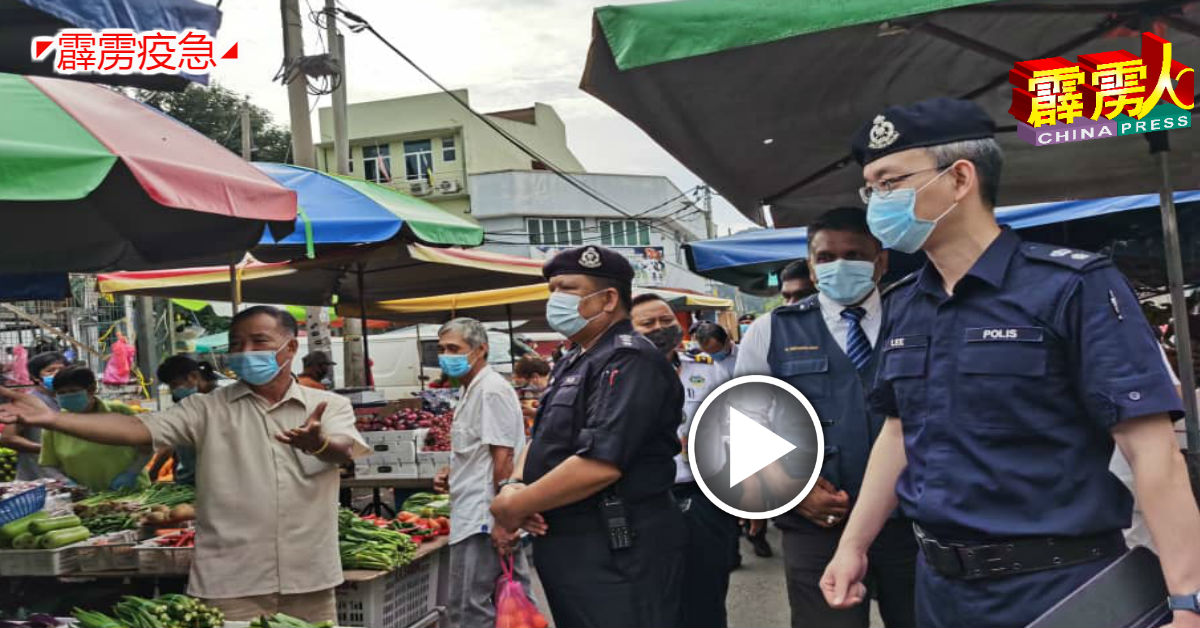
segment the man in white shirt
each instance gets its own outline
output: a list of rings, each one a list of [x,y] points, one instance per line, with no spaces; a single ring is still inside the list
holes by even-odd
[[[819,587],[820,578],[837,545],[846,518],[862,482],[871,446],[885,419],[870,412],[866,399],[878,362],[877,349],[884,304],[876,284],[887,268],[887,254],[869,231],[863,209],[848,207],[828,211],[808,226],[810,270],[818,293],[756,319],[742,342],[735,375],[768,375],[784,380],[802,392],[813,405],[822,424],[826,453],[817,485],[795,510],[774,520],[782,533],[792,626],[865,628],[870,624],[867,605],[845,610],[830,609]],[[913,594],[916,547],[909,521],[894,515],[870,551],[872,594],[878,599],[884,624],[890,628],[913,626]],[[769,418],[775,431],[787,439],[790,430],[799,429],[794,418],[778,416],[770,407],[754,408],[748,398],[738,407]],[[789,470],[784,463],[767,468],[782,484],[808,470]]]
[[[439,473],[435,487],[443,492],[448,489],[451,497],[450,572],[449,605],[450,625],[462,628],[492,628],[496,622],[494,594],[497,579],[502,572],[500,555],[513,557],[516,576],[528,590],[528,566],[523,552],[512,552],[518,536],[495,526],[489,507],[498,490],[498,485],[512,474],[514,462],[525,446],[524,424],[520,404],[513,386],[488,365],[488,338],[486,329],[478,320],[457,317],[443,325],[438,334],[439,365],[443,373],[461,382],[464,389],[456,411],[451,433],[452,465]]]

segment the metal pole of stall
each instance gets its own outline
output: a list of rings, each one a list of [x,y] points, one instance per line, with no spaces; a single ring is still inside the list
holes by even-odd
[[[357,281],[357,286],[359,298],[359,303],[362,339],[363,354],[364,384],[369,387],[373,387],[372,382],[370,361],[368,324],[365,295],[364,290],[364,275],[363,264],[358,264]]]
[[[1190,333],[1188,312],[1184,290],[1184,280],[1176,210],[1174,205],[1169,163],[1169,143],[1166,131],[1146,135],[1158,163],[1160,174],[1160,200],[1165,254],[1175,333],[1179,372],[1186,414],[1185,419],[1188,450],[1193,456],[1200,454],[1200,424],[1197,412],[1197,401],[1195,393],[1195,374],[1192,360],[1193,350]]]
[[[420,383],[420,388],[423,392],[425,390],[426,378],[424,370],[424,356],[420,328],[421,323],[419,322],[415,324],[416,334],[416,341],[418,361],[418,366],[419,374],[418,379]]]
[[[229,268],[230,272],[231,297],[232,307],[232,312],[235,316],[239,312],[242,299],[241,285],[237,265],[232,263]]]
[[[515,339],[513,333],[513,326],[511,308],[511,304],[506,304],[505,306],[507,318],[509,342],[510,365],[515,373]]]

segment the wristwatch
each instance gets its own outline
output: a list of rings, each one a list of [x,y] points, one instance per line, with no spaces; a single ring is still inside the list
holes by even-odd
[[[503,480],[497,484],[497,491],[501,490],[506,486],[516,484],[525,484],[523,480],[514,478],[510,478]]]
[[[1200,613],[1200,591],[1184,595],[1173,595],[1168,597],[1168,606],[1171,611],[1182,610]]]

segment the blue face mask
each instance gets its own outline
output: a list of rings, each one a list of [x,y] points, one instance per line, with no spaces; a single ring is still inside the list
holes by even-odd
[[[887,193],[873,193],[870,198],[867,210],[867,222],[872,233],[880,240],[884,247],[906,253],[914,253],[920,249],[932,232],[938,222],[957,206],[957,201],[934,220],[926,220],[915,217],[916,195],[950,169],[946,168],[920,188],[900,188]]]
[[[841,259],[814,265],[818,281],[816,286],[819,291],[838,303],[844,305],[852,305],[859,302],[875,288],[874,274],[876,265],[872,262]]]
[[[744,338],[748,331],[750,327],[750,323],[740,323],[739,326],[739,330],[740,336]]]
[[[725,360],[729,357],[729,351],[725,350],[714,352],[709,354],[712,359],[716,362],[721,362]]]
[[[172,398],[175,403],[179,403],[184,399],[198,393],[198,389],[195,387],[181,387],[172,391]]]
[[[460,377],[467,374],[472,369],[468,355],[462,354],[439,354],[438,359],[439,367],[443,373],[451,377]]]
[[[277,350],[253,351],[247,351],[229,354],[227,358],[229,367],[241,381],[254,386],[267,384],[277,377],[281,370],[276,358],[277,354],[287,345],[286,343]]]
[[[42,382],[44,387],[49,391],[53,391],[53,382],[55,376],[51,375],[52,376],[46,376],[42,377]]]
[[[591,319],[583,317],[578,311],[578,307],[582,300],[589,298],[604,291],[598,291],[583,297],[563,292],[552,292],[547,300],[546,309],[546,316],[549,326],[555,331],[569,338],[577,334],[584,329]]]
[[[86,411],[91,402],[86,391],[77,391],[79,392],[65,393],[56,395],[57,402],[62,409],[68,412],[79,413]]]

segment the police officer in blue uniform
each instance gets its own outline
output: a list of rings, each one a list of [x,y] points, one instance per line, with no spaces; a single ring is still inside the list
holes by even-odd
[[[1200,519],[1170,420],[1181,412],[1181,402],[1133,291],[1109,259],[1087,252],[1026,242],[996,223],[994,211],[1002,157],[990,118],[975,103],[937,99],[884,110],[853,137],[853,153],[863,168],[869,227],[886,247],[907,253],[923,250],[930,260],[909,282],[891,293],[880,338],[884,350],[871,404],[888,418],[875,444],[860,497],[821,584],[831,606],[846,607],[861,600],[867,548],[898,502],[912,520],[921,550],[917,571],[917,624],[921,626],[1025,626],[1126,551],[1121,530],[1130,524],[1132,496],[1107,469],[1115,441],[1130,462],[1171,593],[1194,597],[1200,584]],[[1175,599],[1175,626],[1200,626],[1200,615]]]
[[[688,538],[683,518],[671,495],[680,443],[676,431],[682,419],[683,391],[674,369],[650,340],[635,332],[630,322],[632,267],[621,254],[595,245],[562,251],[543,267],[552,291],[546,309],[548,324],[575,344],[556,364],[533,427],[533,440],[491,506],[498,524],[512,530],[521,527],[536,534],[533,558],[557,626],[568,627],[673,626],[680,612],[684,544]]]
[[[834,553],[853,501],[859,494],[871,446],[886,418],[869,408],[867,397],[879,363],[879,331],[883,315],[882,298],[876,284],[887,270],[887,253],[871,234],[862,208],[840,207],[826,212],[808,225],[809,267],[818,293],[777,309],[754,322],[742,344],[736,375],[770,375],[786,381],[805,395],[817,412],[824,435],[825,455],[818,482],[795,510],[774,519],[782,534],[792,628],[819,626],[834,628],[867,628],[870,619],[867,605],[841,610],[829,608],[818,585],[825,567]],[[878,600],[882,619],[888,628],[906,628],[914,625],[913,593],[916,552],[910,521],[896,513],[870,547],[869,594]],[[799,442],[799,424],[776,417],[773,431],[793,442]],[[792,477],[807,477],[809,469],[789,469],[786,457],[780,466]]]

